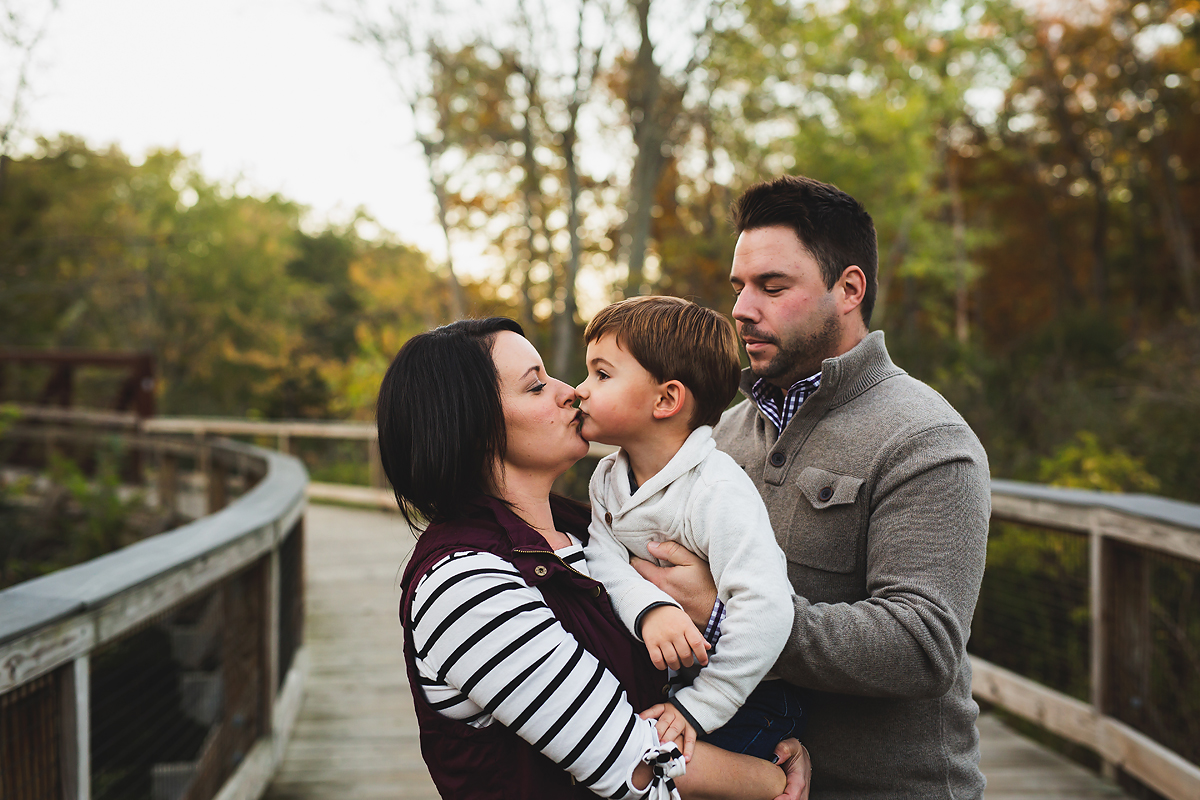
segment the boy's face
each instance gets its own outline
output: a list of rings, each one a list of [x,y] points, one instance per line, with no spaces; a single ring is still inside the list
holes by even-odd
[[[588,344],[586,358],[589,376],[576,390],[582,415],[581,434],[585,440],[620,446],[640,438],[654,421],[654,409],[659,396],[659,387],[651,374],[629,353],[617,344],[615,337],[606,335]]]

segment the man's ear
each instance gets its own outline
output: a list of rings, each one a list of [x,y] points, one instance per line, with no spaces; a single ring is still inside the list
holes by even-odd
[[[846,267],[834,287],[838,312],[843,315],[850,313],[859,307],[865,299],[867,281],[863,271],[858,265],[851,265]]]
[[[658,386],[658,395],[653,410],[654,419],[662,420],[670,418],[681,412],[686,404],[688,389],[678,380],[670,380]]]

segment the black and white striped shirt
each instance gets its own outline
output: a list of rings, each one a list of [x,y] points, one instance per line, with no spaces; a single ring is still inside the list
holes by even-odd
[[[662,753],[652,721],[640,721],[617,680],[561,626],[537,589],[528,585],[513,565],[493,553],[463,552],[443,558],[417,585],[411,606],[413,642],[422,691],[435,710],[479,728],[497,721],[508,727],[598,795],[605,797],[658,797],[669,780],[657,777],[648,789],[636,790],[630,781],[634,767]],[[581,547],[576,543],[555,553],[574,569],[587,574]]]

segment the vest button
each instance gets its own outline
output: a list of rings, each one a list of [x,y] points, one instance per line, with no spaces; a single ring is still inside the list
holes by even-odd
[[[535,575],[539,577],[543,577],[547,575],[548,571],[547,566],[539,565],[534,568]]]
[[[822,502],[826,502],[830,500],[834,493],[833,488],[829,486],[825,486],[818,491],[818,499]]]
[[[670,687],[670,683],[663,686],[662,692],[663,696],[669,696]]]
[[[594,597],[599,598],[601,595],[601,587],[596,585],[593,589],[593,593]]]
[[[612,522],[612,516],[610,512],[605,512],[604,518],[607,525],[611,526]]]
[[[780,452],[773,452],[770,457],[770,463],[776,467],[782,467],[786,462],[786,457],[784,453]]]

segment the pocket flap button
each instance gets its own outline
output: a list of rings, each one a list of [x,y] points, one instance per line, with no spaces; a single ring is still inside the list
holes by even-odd
[[[540,577],[544,577],[548,573],[548,569],[543,565],[539,565],[534,568],[534,572],[536,576]]]
[[[834,491],[831,486],[825,486],[818,491],[818,499],[822,502],[827,502],[833,497]]]

